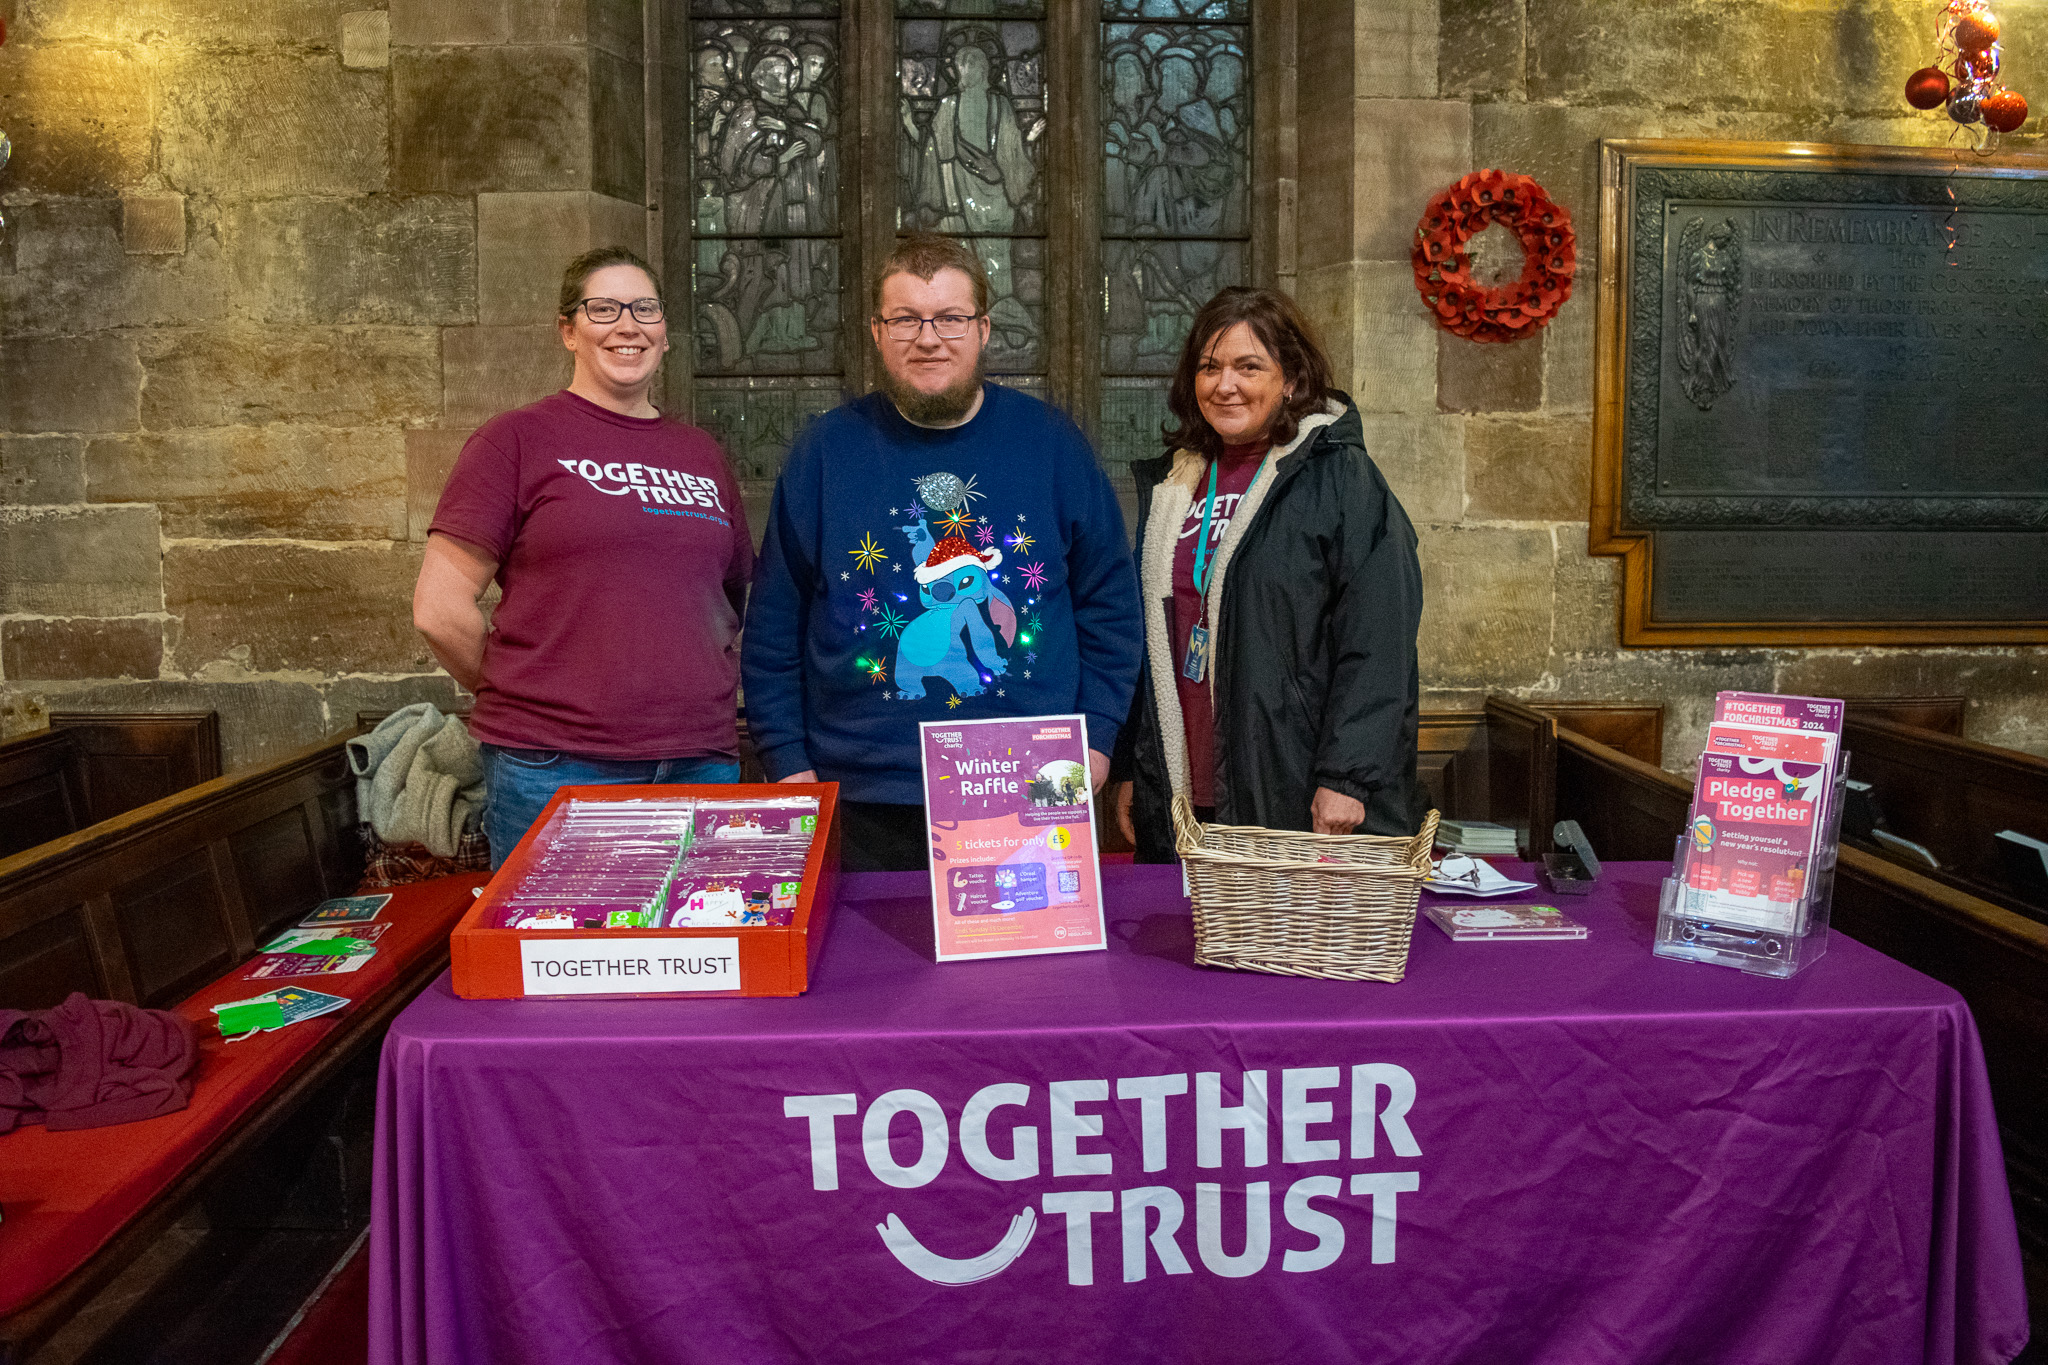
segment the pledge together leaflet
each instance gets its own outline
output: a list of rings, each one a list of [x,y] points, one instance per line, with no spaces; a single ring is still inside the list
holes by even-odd
[[[1105,936],[1084,717],[1064,716],[920,724],[925,801],[930,834],[936,956],[941,961],[1103,949]]]
[[[1838,752],[1841,703],[1817,699],[1722,694],[1701,760],[1688,832],[1686,899],[1688,912],[1735,924],[1785,933],[1802,932],[1804,913],[1826,832]]]

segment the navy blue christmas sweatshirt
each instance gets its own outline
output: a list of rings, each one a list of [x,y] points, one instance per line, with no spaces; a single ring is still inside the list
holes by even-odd
[[[976,417],[959,427],[935,431],[908,423],[882,393],[873,393],[819,417],[798,437],[778,482],[746,618],[742,663],[747,721],[771,780],[812,768],[852,800],[912,804],[922,801],[918,722],[1080,712],[1087,718],[1089,747],[1111,753],[1142,664],[1142,618],[1132,561],[1115,495],[1082,435],[1063,414],[1022,393],[988,383]]]

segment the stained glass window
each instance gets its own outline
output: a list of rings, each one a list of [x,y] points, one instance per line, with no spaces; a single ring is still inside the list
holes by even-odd
[[[1044,372],[1045,62],[1043,23],[999,19],[905,19],[898,25],[898,227],[937,231],[970,239],[989,276],[992,334],[987,368],[998,375]],[[904,0],[905,11],[916,13],[939,7],[921,0]],[[943,13],[958,14],[966,0],[944,0]]]
[[[1104,458],[1112,467],[1160,452],[1160,424],[1166,417],[1165,380],[1142,377],[1171,375],[1195,312],[1219,290],[1249,278],[1251,106],[1247,57],[1247,0],[1104,0],[1101,59],[1104,164],[1102,194],[1104,287],[1100,351],[1104,374],[1100,428]]]
[[[841,107],[838,21],[804,17],[837,7],[802,0],[696,0],[696,17],[690,25],[691,318],[696,420],[721,437],[737,464],[772,476],[794,430],[794,414],[816,411],[822,394],[836,394],[837,385],[797,384],[770,376],[838,376],[845,367],[840,350],[841,292],[840,245]]]

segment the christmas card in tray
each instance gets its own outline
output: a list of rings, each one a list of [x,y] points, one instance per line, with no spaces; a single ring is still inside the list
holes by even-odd
[[[714,786],[614,786],[565,788],[554,798],[453,934],[451,950],[455,991],[466,998],[605,996],[798,995],[805,990],[820,951],[835,892],[838,860],[835,783]]]

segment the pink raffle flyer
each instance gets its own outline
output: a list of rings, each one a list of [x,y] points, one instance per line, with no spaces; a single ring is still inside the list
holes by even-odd
[[[939,962],[1102,949],[1106,946],[1084,717],[1068,715],[1033,718],[921,723],[925,802],[930,832],[936,956]]]

